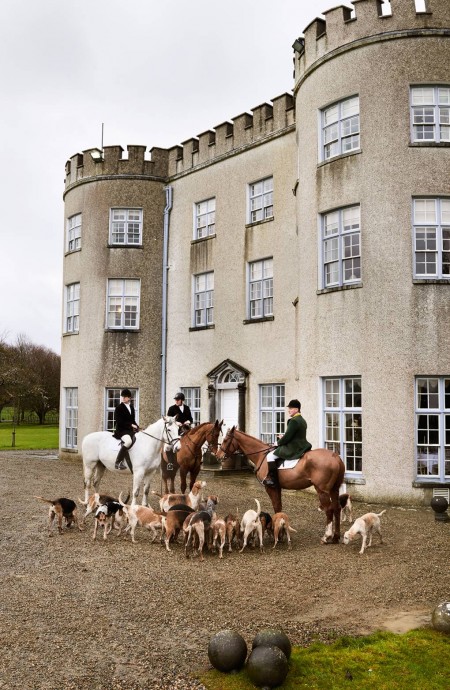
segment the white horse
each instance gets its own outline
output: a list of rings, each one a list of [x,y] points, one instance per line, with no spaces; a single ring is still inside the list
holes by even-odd
[[[133,481],[132,504],[136,504],[142,482],[144,482],[142,505],[148,506],[148,495],[150,487],[150,481],[153,474],[160,466],[161,460],[161,450],[164,444],[170,444],[175,452],[180,448],[178,433],[178,426],[175,421],[175,417],[165,416],[137,433],[134,445],[129,449],[129,453],[133,470]],[[98,492],[101,479],[106,469],[123,473],[124,471],[115,469],[115,463],[120,445],[120,440],[114,438],[110,432],[104,431],[90,433],[82,441],[82,451],[84,474],[85,500],[87,505],[92,482],[95,492]],[[127,468],[126,473],[130,472]]]

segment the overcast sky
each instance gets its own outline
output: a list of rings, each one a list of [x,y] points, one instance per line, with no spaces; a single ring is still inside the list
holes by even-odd
[[[0,246],[1,268],[0,337],[13,344],[20,333],[60,354],[64,222],[63,191],[65,161],[76,153],[101,144],[101,126],[104,122],[104,145],[173,146],[293,88],[292,43],[318,14],[337,4],[330,0],[0,0],[0,87],[3,93],[0,114],[1,169],[0,190],[1,199]]]

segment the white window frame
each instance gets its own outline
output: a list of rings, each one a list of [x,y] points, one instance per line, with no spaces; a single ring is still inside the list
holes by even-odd
[[[194,327],[204,327],[214,324],[214,271],[210,271],[199,274],[193,276],[193,323]]]
[[[67,219],[66,228],[66,252],[72,252],[81,249],[82,214],[78,213],[71,216]]]
[[[78,431],[78,388],[74,387],[67,387],[63,390],[65,391],[65,411],[64,434],[64,448],[71,449],[77,449]]]
[[[360,150],[360,104],[358,95],[354,95],[350,97],[334,103],[324,108],[320,112],[320,154],[319,159],[324,162],[344,154],[353,153]]]
[[[428,85],[414,85],[410,87],[410,103],[411,141],[414,143],[439,143],[443,142],[450,143],[450,85]]]
[[[450,279],[450,198],[432,197],[413,198],[413,263],[414,277],[418,279],[425,279],[446,280]]]
[[[272,444],[276,443],[278,435],[285,433],[285,384],[259,384],[259,429],[260,439],[266,443]]]
[[[117,246],[142,246],[143,208],[128,208],[114,207],[110,209],[110,234],[109,239],[110,245]]]
[[[320,234],[321,238],[320,253],[320,260],[321,268],[319,271],[320,281],[319,285],[322,289],[340,287],[350,284],[361,284],[361,211],[359,203],[354,205],[331,210],[320,215]]]
[[[139,329],[140,312],[140,301],[141,283],[140,279],[122,278],[107,279],[106,329],[110,330],[135,330]]]
[[[191,411],[193,419],[194,424],[197,425],[200,423],[201,395],[201,391],[200,387],[181,387],[181,391],[185,396],[185,402],[189,407]]]
[[[363,432],[362,409],[362,380],[360,376],[347,376],[343,377],[322,377],[322,443],[323,447],[336,451],[344,462],[347,476],[361,476],[363,465]]]
[[[248,279],[247,284],[248,300],[247,307],[248,319],[258,319],[273,316],[273,256],[260,260],[248,263],[247,270]]]
[[[273,175],[272,175],[248,184],[248,224],[261,222],[265,220],[273,219],[274,215],[273,202],[273,192],[274,188],[273,181]]]
[[[80,282],[69,284],[65,287],[65,305],[64,328],[64,333],[69,334],[74,334],[79,332],[80,306]]]
[[[416,376],[415,381],[415,472],[417,480],[448,483],[450,479],[450,375],[448,376]]]
[[[211,198],[198,202],[194,204],[194,239],[203,239],[210,236],[215,235],[216,197],[211,197]]]
[[[104,399],[104,430],[114,432],[115,428],[115,408],[120,402],[120,394],[123,387],[109,387],[105,388]],[[139,388],[130,388],[131,396],[131,401],[135,409],[135,415],[136,423],[139,424]]]

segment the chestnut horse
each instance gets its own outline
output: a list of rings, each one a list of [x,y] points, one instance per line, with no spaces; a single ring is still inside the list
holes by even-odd
[[[272,503],[274,512],[282,512],[281,489],[293,489],[300,490],[313,486],[318,494],[321,508],[326,514],[327,524],[325,533],[321,540],[324,543],[331,542],[338,543],[340,539],[340,517],[339,488],[343,481],[345,469],[344,463],[337,453],[327,449],[317,449],[306,452],[294,468],[278,470],[279,487],[264,487]],[[240,450],[255,467],[256,476],[261,483],[267,475],[268,469],[266,455],[273,447],[233,427],[227,433],[217,454],[218,460],[227,457]]]
[[[165,493],[169,493],[167,480],[171,479],[170,493],[174,493],[174,480],[178,470],[180,467],[181,492],[185,494],[187,486],[187,475],[189,472],[190,478],[190,489],[192,489],[201,468],[202,456],[202,447],[206,442],[208,445],[208,449],[215,453],[218,451],[218,441],[222,423],[216,420],[215,423],[209,422],[202,423],[190,429],[179,438],[180,446],[175,456],[175,462],[172,462],[170,456],[166,457],[165,452],[162,453],[162,477],[165,484]],[[167,468],[167,464],[173,464],[172,470]]]

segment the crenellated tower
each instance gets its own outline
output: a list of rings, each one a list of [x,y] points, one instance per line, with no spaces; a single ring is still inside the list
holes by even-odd
[[[372,497],[395,496],[391,484],[393,475],[411,500],[432,487],[432,476],[414,483],[416,463],[426,473],[416,456],[417,451],[414,410],[416,377],[427,372],[438,378],[450,370],[450,276],[423,267],[420,241],[414,231],[416,200],[427,200],[438,210],[450,193],[448,178],[450,142],[445,121],[448,117],[450,46],[450,3],[445,0],[429,0],[419,5],[412,0],[391,0],[390,4],[372,0],[354,0],[353,9],[338,5],[311,22],[294,45],[296,117],[298,152],[297,223],[302,252],[299,280],[300,307],[308,327],[300,341],[299,354],[310,384],[304,396],[322,411],[327,399],[322,383],[329,377],[331,386],[362,385],[363,414],[350,409],[313,418],[316,436],[324,444],[333,436],[347,439],[356,490]],[[429,202],[418,201],[421,209]]]

